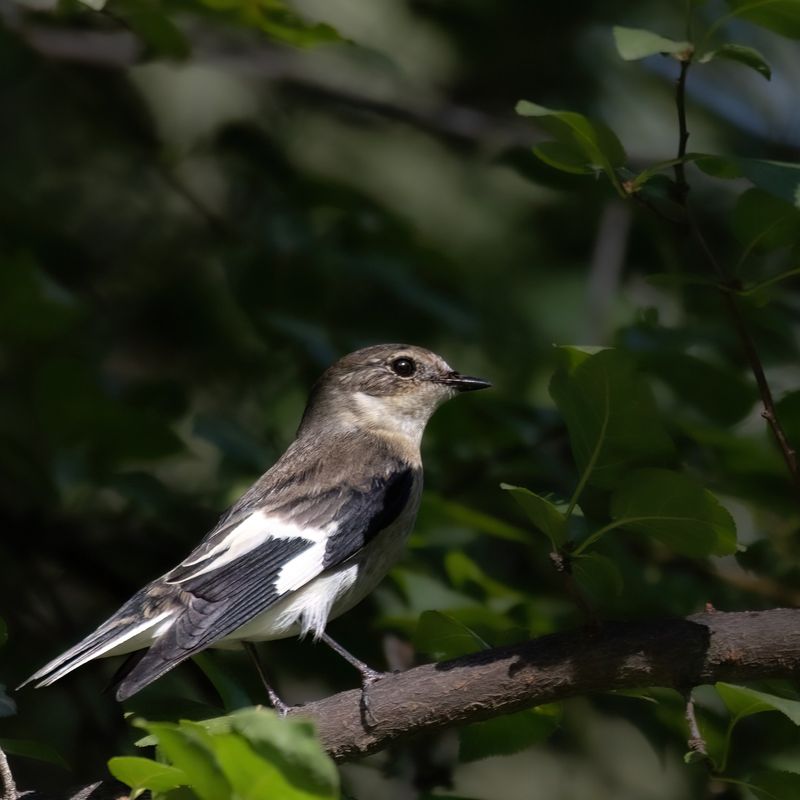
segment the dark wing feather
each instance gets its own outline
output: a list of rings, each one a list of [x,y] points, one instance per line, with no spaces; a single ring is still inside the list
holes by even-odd
[[[275,585],[280,571],[287,562],[314,545],[308,538],[271,539],[232,561],[206,573],[184,579],[190,570],[181,565],[166,576],[170,582],[181,581],[177,586],[184,610],[169,630],[155,643],[119,686],[116,698],[123,700],[193,654],[223,639],[280,599]],[[415,470],[404,466],[390,474],[374,478],[367,488],[341,487],[315,496],[297,497],[283,515],[279,506],[273,513],[292,521],[291,511],[310,521],[312,517],[338,523],[336,532],[329,541],[317,574],[353,558],[371,540],[398,517],[407,504],[413,486]],[[219,543],[219,533],[233,528],[248,515],[236,515],[228,518],[221,529],[214,532],[213,546]],[[210,547],[195,551],[187,562],[208,551]]]
[[[350,498],[335,534],[329,539],[324,556],[323,566],[327,569],[342,563],[355,555],[379,533],[396,520],[408,503],[414,480],[414,469],[407,468],[387,477],[374,478],[370,487],[366,492],[354,492]]]

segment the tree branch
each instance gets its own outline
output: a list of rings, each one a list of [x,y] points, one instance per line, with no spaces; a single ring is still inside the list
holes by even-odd
[[[777,609],[757,612],[708,612],[681,619],[605,624],[594,632],[582,629],[546,636],[521,644],[484,651],[447,662],[424,665],[382,679],[369,688],[373,725],[363,725],[359,690],[346,691],[293,710],[290,714],[311,717],[326,749],[339,762],[356,759],[378,751],[409,736],[478,721],[570,697],[613,690],[652,687],[670,687],[686,693],[688,687],[720,681],[738,682],[800,677],[800,609]],[[34,793],[21,795],[28,800],[58,800],[47,796]],[[89,798],[114,796],[95,788],[96,794],[82,795]],[[116,785],[102,784],[116,791]],[[82,797],[65,793],[61,797]]]
[[[547,636],[518,645],[490,650],[447,662],[422,666],[381,680],[370,688],[370,706],[376,722],[367,729],[361,723],[359,690],[345,692],[311,703],[291,713],[313,717],[326,750],[338,761],[347,761],[373,753],[406,736],[469,723],[578,695],[622,689],[658,686],[679,689],[715,682],[797,677],[800,673],[800,610],[777,609],[763,612],[705,613],[682,619],[652,622],[607,623],[594,633],[579,630]]]

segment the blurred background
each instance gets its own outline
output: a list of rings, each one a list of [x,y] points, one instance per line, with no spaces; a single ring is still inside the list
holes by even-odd
[[[97,11],[77,3],[0,0],[0,614],[8,625],[8,642],[0,654],[0,681],[11,687],[91,629],[139,587],[177,562],[292,439],[311,383],[336,357],[366,344],[396,341],[428,346],[462,371],[492,379],[495,390],[463,398],[437,412],[424,441],[427,494],[407,558],[375,596],[332,626],[332,634],[373,666],[412,664],[415,622],[425,609],[446,611],[476,627],[494,644],[581,624],[549,561],[547,542],[534,534],[499,484],[503,481],[568,498],[576,481],[566,433],[547,393],[556,344],[623,346],[649,375],[684,459],[733,511],[749,553],[737,559],[689,562],[621,537],[605,546],[625,579],[622,591],[602,581],[588,588],[604,617],[630,618],[692,613],[710,603],[728,610],[798,603],[798,514],[781,462],[759,419],[754,384],[714,291],[651,283],[650,274],[704,270],[694,248],[660,220],[614,196],[605,180],[561,174],[537,161],[529,148],[545,134],[513,111],[520,98],[601,118],[619,133],[634,167],[673,157],[678,143],[673,103],[676,62],[656,57],[634,65],[618,59],[609,27],[623,23],[682,39],[684,3],[605,0],[539,4],[522,0],[297,0],[288,11],[280,2],[116,3]],[[659,704],[613,695],[569,701],[558,710],[559,728],[533,732],[522,752],[460,762],[455,732],[344,768],[345,785],[354,797],[411,798],[426,792],[481,798],[654,800],[705,797],[705,776],[681,763],[686,740],[680,698],[665,693]],[[773,80],[724,61],[696,69],[689,81],[691,149],[797,161],[800,138],[797,43],[733,20],[732,35],[769,55]],[[136,737],[105,687],[117,664],[97,662],[46,690],[18,692],[16,715],[0,720],[0,735],[46,745],[51,763],[14,760],[19,786],[60,787],[102,777],[109,756],[130,751]],[[220,684],[246,704],[264,699],[248,664],[236,654],[210,654],[199,667],[186,663],[130,702],[130,708],[151,715],[221,714]],[[797,278],[744,308],[792,436],[800,439]],[[309,642],[280,642],[263,648],[284,697],[294,703],[357,684],[347,665]],[[741,183],[718,182],[691,170],[692,197],[714,250],[732,266],[742,254],[730,221]],[[744,732],[761,747],[799,758],[781,718]],[[724,725],[712,701],[702,712],[710,731]],[[714,20],[726,5],[708,1],[697,13]],[[748,260],[754,274],[784,255]]]

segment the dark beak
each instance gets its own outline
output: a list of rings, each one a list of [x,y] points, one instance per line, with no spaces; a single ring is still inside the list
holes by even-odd
[[[457,372],[451,372],[442,379],[441,382],[454,388],[458,391],[471,391],[490,388],[493,384],[481,378],[462,375]]]

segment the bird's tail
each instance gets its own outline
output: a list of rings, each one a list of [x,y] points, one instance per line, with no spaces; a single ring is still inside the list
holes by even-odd
[[[154,605],[143,589],[132,598],[92,633],[76,645],[47,664],[22,683],[19,688],[36,681],[36,687],[48,686],[73,670],[96,658],[130,652],[147,646],[158,638],[173,622],[176,609],[166,604]]]

